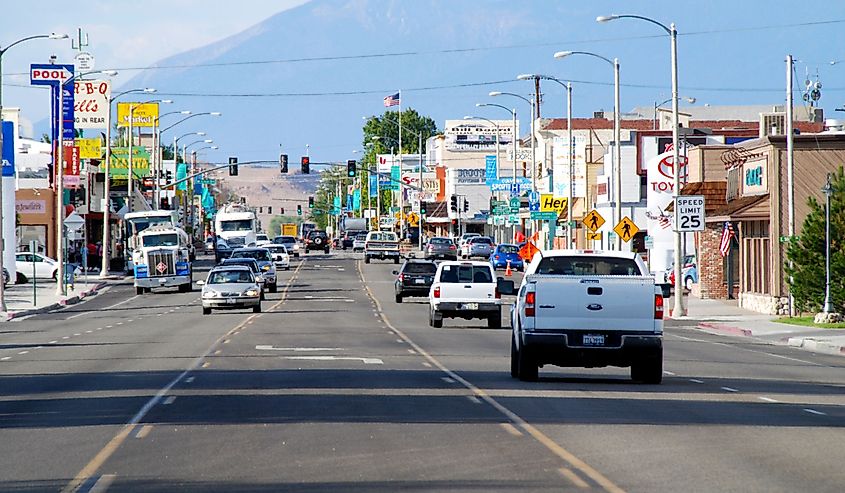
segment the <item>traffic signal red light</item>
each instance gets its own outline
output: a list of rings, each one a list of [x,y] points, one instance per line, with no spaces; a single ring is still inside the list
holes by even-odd
[[[307,156],[302,156],[301,159],[301,173],[304,174],[310,174],[310,158]]]

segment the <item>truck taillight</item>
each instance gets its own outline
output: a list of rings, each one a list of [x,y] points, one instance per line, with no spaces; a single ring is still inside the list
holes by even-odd
[[[452,250],[456,250],[456,246],[454,245],[450,245],[449,249]]]
[[[497,286],[495,289],[495,298],[497,299],[501,299],[501,294]]]
[[[662,320],[664,311],[664,300],[663,296],[659,294],[655,294],[655,298],[654,319],[657,320]]]
[[[525,316],[531,317],[535,317],[535,308],[536,292],[527,292],[525,299]]]
[[[438,286],[434,288],[433,292],[434,298],[440,298],[441,290],[439,286]]]
[[[401,282],[399,283],[404,282],[404,274],[399,274],[398,279]]]

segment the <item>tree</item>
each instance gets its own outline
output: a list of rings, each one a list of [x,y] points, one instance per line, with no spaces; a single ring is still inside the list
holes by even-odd
[[[824,303],[826,278],[825,271],[825,229],[826,225],[825,212],[825,204],[810,196],[808,203],[810,210],[802,226],[800,237],[792,239],[787,248],[787,257],[790,262],[786,267],[791,292],[798,310],[805,312],[815,312],[820,310]],[[831,300],[836,311],[840,311],[845,304],[845,174],[841,167],[832,177],[833,192],[831,196],[830,224],[831,286]]]
[[[291,223],[300,224],[302,220],[298,216],[280,215],[275,215],[270,221],[267,229],[267,233],[270,238],[281,235],[281,224]]]

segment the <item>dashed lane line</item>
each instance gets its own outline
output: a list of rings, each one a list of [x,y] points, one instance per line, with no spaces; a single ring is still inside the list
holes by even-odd
[[[804,408],[803,411],[811,414],[823,416],[826,416],[826,413],[818,411],[813,409],[808,408]]]

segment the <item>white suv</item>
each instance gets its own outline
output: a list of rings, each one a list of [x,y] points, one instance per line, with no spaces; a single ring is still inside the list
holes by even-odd
[[[513,290],[513,281],[497,280],[490,262],[446,261],[439,264],[433,283],[429,292],[430,314],[430,326],[437,328],[442,327],[443,318],[488,319],[488,328],[501,329],[501,296],[498,283],[510,283],[508,292]]]

